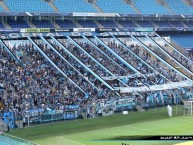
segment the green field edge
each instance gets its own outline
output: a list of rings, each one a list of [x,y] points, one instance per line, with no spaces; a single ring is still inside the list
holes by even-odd
[[[132,124],[144,122],[154,121],[168,118],[167,110],[168,109],[164,108],[162,109],[150,110],[146,112],[129,112],[129,115],[115,114],[111,116],[103,117],[92,119],[86,119],[71,121],[60,122],[60,123],[46,125],[33,127],[25,128],[19,128],[11,130],[8,134],[13,135],[17,137],[32,141],[35,139],[40,138],[57,136],[64,135],[68,135],[76,133],[79,133],[92,130],[97,130],[101,129],[114,127]],[[177,114],[174,113],[172,117],[174,117],[173,118],[182,116],[182,114],[181,113]]]

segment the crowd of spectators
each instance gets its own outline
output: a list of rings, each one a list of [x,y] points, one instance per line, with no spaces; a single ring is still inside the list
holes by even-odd
[[[189,70],[193,72],[192,62],[181,55],[180,53],[175,50],[171,51],[173,52],[169,52],[172,56],[182,64]]]
[[[142,46],[137,45],[129,44],[126,43],[126,44],[130,50],[131,50],[139,56],[147,63],[151,66],[166,78],[170,81],[174,82],[178,82],[184,80],[184,78],[180,75],[174,71],[166,65],[164,64],[158,59],[154,56],[152,55]],[[120,38],[122,37],[118,38],[124,42],[128,40],[128,41],[131,39],[125,38]],[[149,45],[151,46],[147,46],[152,50],[154,50],[152,49],[156,46]],[[161,54],[160,55],[161,57]]]
[[[27,109],[48,108],[61,109],[65,110],[65,105],[79,105],[81,109],[85,109],[89,117],[94,117],[97,111],[102,105],[105,111],[106,105],[111,110],[115,109],[105,104],[118,101],[118,96],[122,96],[124,98],[133,98],[134,102],[147,101],[146,94],[122,94],[109,89],[105,84],[98,80],[98,77],[115,77],[114,80],[104,80],[112,87],[137,86],[136,82],[142,82],[142,84],[154,85],[155,84],[163,84],[172,81],[177,82],[184,79],[172,71],[164,65],[140,46],[128,45],[129,50],[111,39],[102,39],[114,52],[124,59],[127,63],[131,65],[142,74],[147,76],[146,78],[142,77],[131,78],[126,81],[121,80],[116,76],[128,76],[136,73],[125,65],[116,57],[97,41],[93,39],[89,39],[102,51],[96,49],[93,44],[84,41],[80,39],[75,39],[75,44],[66,39],[57,39],[65,48],[60,47],[56,42],[51,39],[47,39],[48,43],[53,47],[51,47],[42,40],[38,39],[34,39],[34,41],[44,53],[65,75],[61,74],[58,69],[53,66],[28,40],[6,41],[5,42],[11,53],[16,57],[17,61],[9,54],[3,46],[0,47],[0,83],[3,84],[4,89],[0,97],[0,108],[2,113],[10,110],[14,111],[15,115],[22,115],[22,111]],[[142,59],[155,69],[152,69],[137,57],[143,58]],[[81,46],[86,52],[77,47]],[[139,56],[138,57],[131,53],[132,52]],[[80,64],[80,60],[84,65]],[[87,71],[89,67],[91,71]],[[55,52],[56,50],[60,55]],[[157,70],[160,74],[156,73]],[[51,48],[55,48],[55,51]],[[158,81],[162,79],[164,81]],[[72,82],[76,84],[75,86]]]
[[[49,64],[32,46],[26,44],[13,48],[12,47],[12,52],[17,56],[16,52],[20,51],[24,52],[22,57],[18,57],[20,61],[24,64],[24,67],[20,66],[5,50],[1,48],[1,57],[3,61],[1,64],[2,68],[0,75],[4,86],[4,92],[1,101],[4,105],[3,104],[4,111],[8,111],[10,109],[14,110],[16,114],[21,113],[22,110],[32,108],[37,108],[41,107],[46,108],[50,107],[51,108],[59,107],[61,105],[76,104],[74,103],[80,104],[81,99],[84,95],[64,77],[58,73],[56,69]],[[30,56],[30,60],[26,61],[24,56]]]
[[[103,40],[111,49],[122,57],[126,61],[136,68],[137,70],[143,74],[149,75],[150,76],[146,78],[148,79],[141,78],[143,83],[151,85],[158,84],[163,84],[169,82],[170,79],[167,79],[168,74],[166,72],[163,64],[162,64],[145,50],[141,47],[137,45],[136,46],[132,45],[128,45],[128,47],[127,48],[123,47],[123,45],[115,41],[109,41],[107,37],[106,39],[103,39]],[[103,46],[102,48],[106,53],[106,51]],[[149,64],[149,66],[146,64],[143,62],[145,62]],[[168,69],[167,67],[168,71],[170,71],[169,67]],[[142,60],[138,59],[141,58]],[[148,67],[151,66],[152,68]],[[154,69],[154,70],[152,69],[153,67]],[[151,75],[148,74],[153,74]],[[132,52],[134,53],[131,53]],[[134,55],[135,54],[137,55]]]
[[[155,38],[153,37],[149,39],[154,41],[149,44],[151,45],[150,49],[154,51],[157,54],[162,56],[162,58],[176,69],[181,72],[187,76],[192,79],[193,77],[192,72],[192,68],[191,66],[192,62],[188,59],[185,57],[175,49],[171,47],[166,44],[163,46],[162,46],[155,42],[155,40]],[[183,70],[180,69],[183,68]]]

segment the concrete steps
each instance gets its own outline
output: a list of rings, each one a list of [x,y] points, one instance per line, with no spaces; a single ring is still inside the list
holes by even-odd
[[[123,28],[123,26],[116,21],[113,22],[120,28]]]
[[[51,24],[56,28],[61,28],[55,21],[51,21]]]
[[[137,14],[141,14],[140,10],[132,3],[130,5],[134,10]]]
[[[73,20],[73,22],[77,27],[78,28],[83,28],[79,23]]]
[[[10,12],[10,10],[4,2],[5,1],[0,1],[0,5],[1,5],[5,12]]]
[[[163,6],[167,9],[170,14],[174,14],[174,13],[167,4],[164,0],[156,0],[157,3]]]
[[[186,50],[174,42],[175,41],[170,40],[170,44],[173,46],[179,51],[184,54],[186,54]]]
[[[122,0],[131,7],[137,14],[141,14],[140,10],[139,10],[131,0]]]
[[[140,112],[145,111],[142,107],[143,106],[137,105],[135,106],[138,112],[139,110]]]
[[[102,9],[95,3],[92,3],[92,5],[99,13],[103,13]]]
[[[59,10],[58,9],[52,1],[49,1],[48,3],[50,7],[55,11],[53,12],[59,12]]]
[[[99,28],[104,28],[98,21],[94,20],[94,21]]]
[[[3,21],[2,23],[6,29],[12,29],[10,25],[7,23]]]
[[[28,25],[32,28],[36,28],[36,27],[31,21],[27,21]]]

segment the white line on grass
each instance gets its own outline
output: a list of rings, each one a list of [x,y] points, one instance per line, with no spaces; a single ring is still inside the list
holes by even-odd
[[[160,132],[159,132],[148,129],[141,128],[135,127],[131,125],[127,126],[129,125],[124,125],[124,127],[129,128],[137,129],[142,131],[146,131],[159,134],[161,135],[165,134]],[[122,130],[123,126],[117,126],[112,128],[121,128]],[[104,128],[107,129],[109,128]],[[93,131],[92,130],[92,132],[93,132]]]
[[[131,126],[127,126],[127,128],[129,128],[138,129],[138,130],[150,132],[158,134],[163,135],[163,133],[151,130],[151,129],[138,128],[138,127]]]
[[[154,133],[156,133],[157,135],[157,133],[161,135],[165,134],[160,132],[154,131],[150,129],[139,128],[134,126],[125,126],[128,128],[132,128],[144,131],[148,131]],[[193,121],[185,120],[184,121],[185,117],[184,119],[185,116],[178,116],[180,117],[175,117],[170,119],[177,120],[185,122],[192,123]],[[164,125],[163,127],[167,126],[168,125]],[[192,116],[191,115],[191,117],[192,117]]]
[[[192,141],[188,141],[186,142],[174,144],[177,145],[192,145],[193,143]]]
[[[86,145],[82,143],[81,143],[68,139],[67,139],[62,136],[58,136],[58,137],[52,139],[59,141],[58,140],[57,138],[68,141],[69,142],[74,143],[76,145],[76,144],[81,145]]]
[[[181,117],[175,117],[170,119],[172,119],[176,120],[174,119],[179,120],[184,122],[193,123],[193,120],[191,120],[187,120],[189,119],[190,119],[190,118],[191,117],[193,116],[179,116]],[[191,119],[192,119],[193,119],[193,118],[192,117]],[[184,117],[188,117],[186,118]]]
[[[75,141],[63,138],[63,140],[66,140],[72,142],[76,144],[82,145],[86,145]]]

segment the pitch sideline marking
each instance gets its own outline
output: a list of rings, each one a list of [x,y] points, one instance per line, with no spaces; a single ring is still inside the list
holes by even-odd
[[[170,118],[173,119],[179,120],[184,122],[193,123],[193,121],[185,120],[185,116],[181,116],[181,117]],[[189,117],[188,115],[187,117]],[[190,117],[192,117],[191,115]],[[183,118],[183,119],[182,120],[182,118]]]
[[[81,143],[71,140],[63,138],[63,140],[66,140],[72,142],[76,144],[82,145],[86,145],[82,143]]]
[[[193,143],[192,141],[188,141],[186,142],[174,144],[177,145],[192,145]]]
[[[68,139],[67,139],[62,136],[58,137],[55,137],[58,138],[62,139],[61,138],[64,140],[75,143],[75,144],[84,145],[86,144],[81,143]],[[55,138],[54,138],[54,139],[55,139]]]
[[[132,126],[128,126],[127,128],[131,128],[136,129],[143,131],[145,131],[155,133],[162,135],[163,135],[163,133],[151,130],[152,129],[148,129],[140,128]]]

